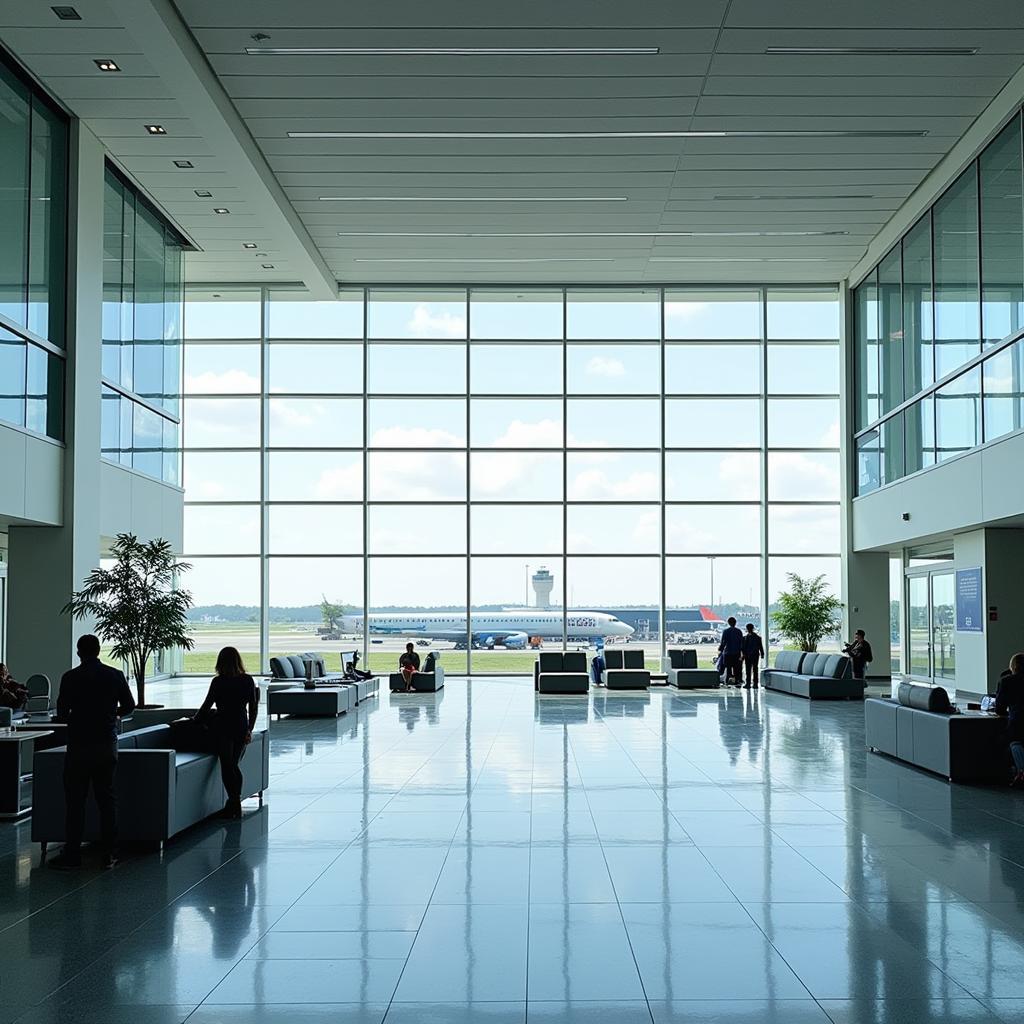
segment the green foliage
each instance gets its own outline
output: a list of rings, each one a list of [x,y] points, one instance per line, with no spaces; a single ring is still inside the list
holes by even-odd
[[[142,543],[133,534],[117,535],[111,549],[115,564],[109,569],[97,567],[88,574],[80,591],[73,593],[63,611],[77,619],[92,618],[96,634],[109,646],[111,657],[128,663],[136,683],[139,703],[144,705],[146,664],[151,654],[176,647],[191,650],[194,644],[187,622],[187,612],[193,600],[187,590],[173,589],[174,575],[191,569],[188,563],[177,563],[170,544],[162,538]]]
[[[826,637],[835,634],[841,627],[842,602],[828,591],[824,575],[806,579],[795,573],[787,573],[790,590],[780,594],[773,617],[776,630],[796,643],[805,651],[816,651],[819,642]]]
[[[320,605],[320,609],[324,625],[333,630],[340,628],[339,621],[344,615],[346,610],[345,606],[341,604],[329,602],[324,594]]]

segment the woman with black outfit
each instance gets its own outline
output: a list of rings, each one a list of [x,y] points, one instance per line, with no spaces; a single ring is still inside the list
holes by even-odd
[[[209,714],[211,707],[215,704],[218,712],[212,726],[227,800],[221,816],[228,818],[241,819],[241,792],[243,779],[239,763],[245,747],[251,740],[256,721],[260,693],[253,679],[246,672],[239,653],[235,647],[224,647],[219,654],[216,663],[216,676],[212,679],[209,690],[197,716],[201,718]]]
[[[1004,672],[999,681],[995,707],[996,713],[1008,717],[1006,734],[1015,768],[1015,773],[1012,784],[1016,786],[1024,785],[1024,653],[1018,653],[1011,658],[1008,672]]]

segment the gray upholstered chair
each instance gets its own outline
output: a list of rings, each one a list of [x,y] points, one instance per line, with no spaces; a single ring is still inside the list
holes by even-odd
[[[37,673],[30,676],[25,684],[28,691],[28,696],[25,707],[25,711],[30,714],[37,713],[47,713],[50,709],[51,685],[48,677],[43,674]]]
[[[602,684],[611,689],[647,689],[650,684],[650,672],[645,668],[644,653],[641,649],[615,648],[605,651],[606,668],[602,675]]]

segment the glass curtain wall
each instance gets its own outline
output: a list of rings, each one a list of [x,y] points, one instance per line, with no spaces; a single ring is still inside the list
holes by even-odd
[[[1019,112],[867,277],[854,293],[858,494],[864,494],[1020,428],[1022,389],[1018,340],[1024,332],[1024,160]]]
[[[0,52],[0,421],[59,440],[63,435],[65,316],[68,131],[66,118],[12,68],[5,65]]]
[[[104,183],[104,285],[102,331],[102,427],[101,448],[103,457],[171,484],[180,484],[180,415],[183,242],[178,233],[109,165]]]
[[[188,292],[185,310],[184,440],[185,548],[200,643],[184,660],[184,671],[206,672],[220,644],[234,641],[255,666],[278,654],[322,650],[336,671],[343,651],[360,649],[375,672],[393,667],[406,637],[429,632],[448,672],[528,672],[534,644],[583,646],[591,635],[628,634],[656,666],[665,640],[674,641],[686,614],[702,607],[759,623],[791,572],[824,573],[839,591],[839,309],[836,289],[373,289],[342,292],[336,302],[309,302],[292,291]]]

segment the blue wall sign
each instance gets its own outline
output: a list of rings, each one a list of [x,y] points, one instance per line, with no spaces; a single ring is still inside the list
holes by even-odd
[[[956,632],[982,633],[984,629],[982,594],[982,571],[980,567],[957,570],[955,574],[956,594]]]

